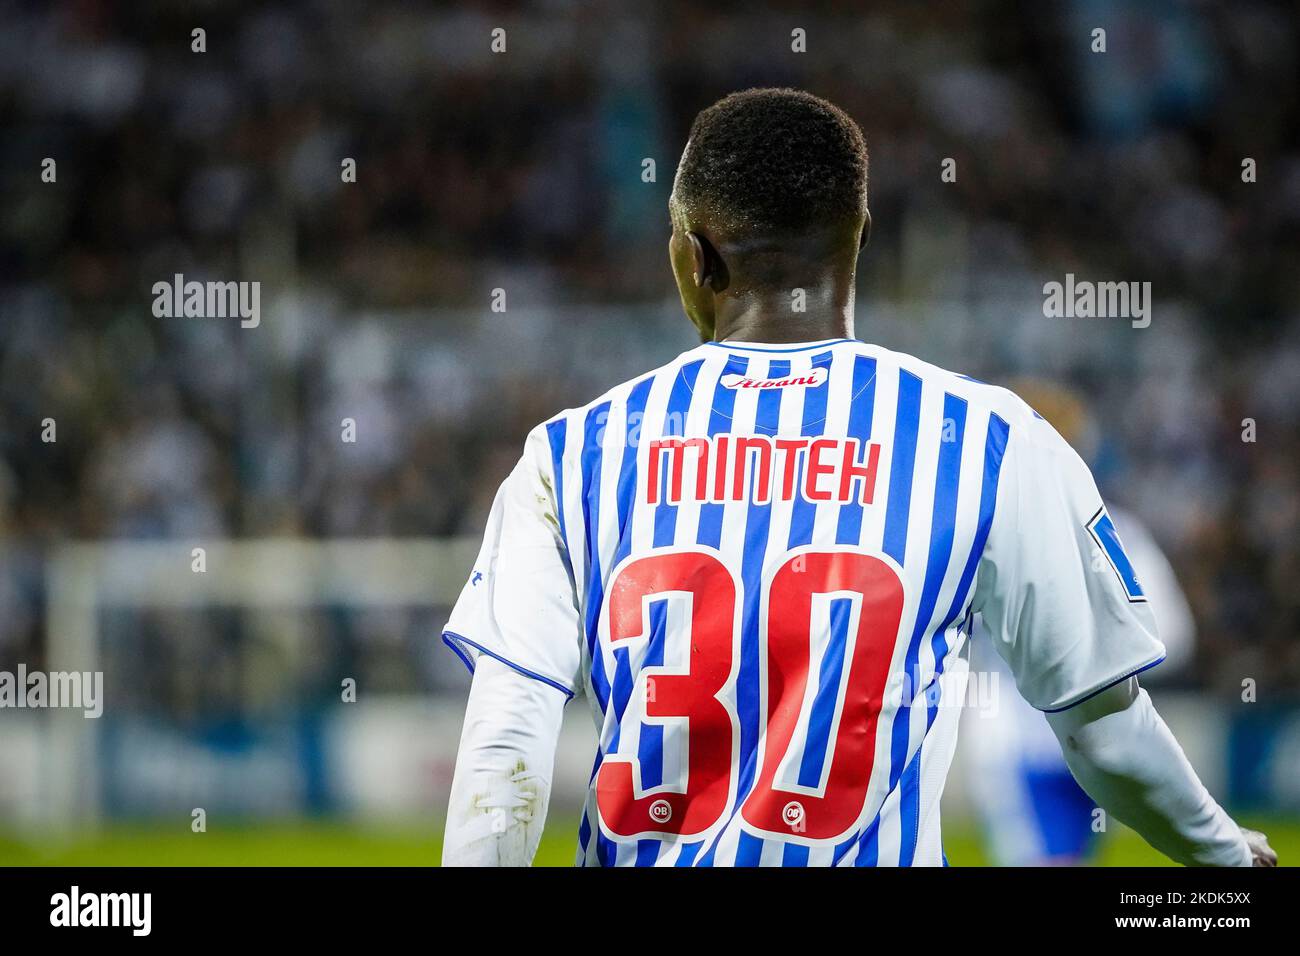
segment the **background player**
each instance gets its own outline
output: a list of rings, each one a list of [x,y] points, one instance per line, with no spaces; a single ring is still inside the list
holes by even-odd
[[[1099,802],[1172,858],[1189,864],[1272,864],[1262,836],[1243,833],[1206,792],[1133,676],[1164,657],[1150,611],[1086,468],[1055,431],[1011,393],[852,339],[855,261],[869,234],[866,149],[856,124],[830,103],[790,90],[757,90],[729,96],[697,117],[674,183],[670,256],[685,310],[706,342],[666,366],[539,426],[497,496],[478,560],[443,637],[475,671],[451,796],[444,863],[526,864],[541,834],[562,705],[583,692],[599,728],[599,746],[579,836],[579,862],[600,865],[853,865],[942,863],[938,803],[955,741],[971,616],[980,612],[1027,701],[1048,712],[1074,772]],[[1108,556],[1104,574],[1091,567],[1095,546]]]

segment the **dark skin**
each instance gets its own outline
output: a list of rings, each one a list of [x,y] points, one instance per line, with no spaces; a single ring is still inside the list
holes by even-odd
[[[670,260],[684,309],[704,341],[745,341],[777,344],[853,337],[856,263],[870,236],[871,218],[868,210],[842,225],[780,238],[779,244],[758,243],[729,231],[705,213],[678,202],[675,190],[669,204],[673,227],[669,245]],[[766,268],[776,267],[784,278],[779,289],[764,288],[747,274],[747,267],[760,255]],[[794,310],[792,290],[804,290],[804,311]]]

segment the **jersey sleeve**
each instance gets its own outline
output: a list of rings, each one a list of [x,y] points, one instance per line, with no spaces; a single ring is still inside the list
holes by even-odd
[[[472,671],[480,655],[488,655],[573,697],[581,685],[582,646],[580,621],[570,564],[559,522],[559,509],[545,435],[537,430],[530,435],[521,459],[499,488],[491,509],[479,555],[443,631],[443,639]]]
[[[1050,425],[1023,406],[1025,415],[1012,426],[999,483],[994,521],[979,567],[975,602],[994,646],[1011,670],[1021,695],[1037,709],[1050,712],[1066,709],[1161,661],[1165,655],[1146,596],[1118,537],[1087,466]]]

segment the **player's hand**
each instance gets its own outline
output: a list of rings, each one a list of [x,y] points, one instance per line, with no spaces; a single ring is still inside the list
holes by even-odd
[[[1262,833],[1244,828],[1240,829],[1251,851],[1253,867],[1276,867],[1278,862],[1277,854],[1268,844],[1266,836]]]

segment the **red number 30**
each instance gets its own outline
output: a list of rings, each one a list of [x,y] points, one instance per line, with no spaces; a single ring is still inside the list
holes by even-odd
[[[881,559],[852,550],[797,553],[775,573],[768,592],[765,635],[766,733],[758,778],[741,811],[745,820],[759,831],[814,840],[832,840],[847,833],[862,813],[872,769],[876,726],[903,607],[903,586],[895,570]],[[735,659],[737,594],[733,575],[712,552],[659,553],[626,564],[609,590],[610,642],[615,643],[646,634],[646,598],[671,592],[691,595],[689,663],[685,673],[653,667],[640,670],[637,691],[645,695],[647,719],[686,718],[688,741],[686,790],[642,792],[636,758],[612,754],[603,762],[596,780],[597,805],[606,830],[622,836],[662,833],[690,836],[708,831],[728,809],[735,783],[732,778],[739,723],[719,696],[729,681]],[[783,788],[776,783],[776,774],[791,745],[804,705],[811,666],[812,595],[855,594],[860,600],[856,629],[844,660],[843,700],[818,787]],[[654,693],[645,693],[651,679]]]

